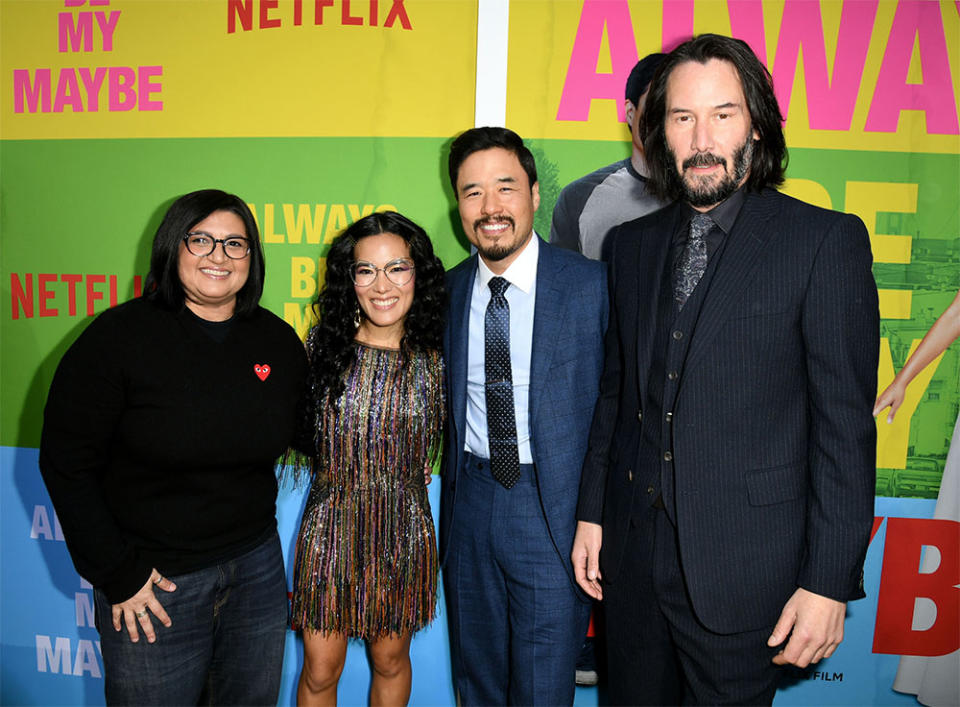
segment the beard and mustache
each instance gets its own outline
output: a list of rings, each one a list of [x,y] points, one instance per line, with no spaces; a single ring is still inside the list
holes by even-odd
[[[714,206],[725,200],[737,189],[748,174],[753,154],[753,139],[749,136],[735,151],[732,158],[733,168],[732,173],[725,158],[709,152],[698,153],[682,162],[682,171],[671,170],[676,189],[691,206],[701,208]],[[712,176],[686,178],[685,173],[688,168],[713,166],[720,165],[724,167],[724,173],[718,181],[714,182]],[[677,165],[676,155],[668,144],[667,152],[672,164]]]
[[[481,226],[489,224],[499,224],[504,223],[509,224],[510,230],[513,234],[513,238],[508,240],[502,236],[496,244],[485,244],[482,238],[477,235],[477,250],[486,260],[494,262],[501,261],[516,252],[525,242],[518,242],[516,235],[515,220],[510,216],[505,214],[500,216],[487,217],[475,220],[473,224],[474,233],[479,234]],[[509,234],[505,231],[504,236]]]

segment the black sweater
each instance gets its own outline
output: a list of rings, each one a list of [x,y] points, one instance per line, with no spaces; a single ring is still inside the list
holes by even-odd
[[[83,333],[62,358],[48,395],[40,448],[40,467],[78,572],[115,603],[128,599],[145,584],[154,566],[166,577],[200,569],[240,555],[266,539],[275,528],[276,480],[273,463],[292,441],[297,405],[306,373],[305,350],[292,328],[262,307],[252,317],[232,320],[222,343],[209,336],[191,311],[171,312],[141,298],[102,313]]]

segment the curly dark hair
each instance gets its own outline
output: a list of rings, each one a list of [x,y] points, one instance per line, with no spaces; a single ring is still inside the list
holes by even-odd
[[[445,302],[444,268],[439,258],[434,254],[432,243],[424,230],[411,220],[396,212],[375,212],[355,222],[333,241],[327,256],[325,284],[313,306],[318,322],[308,335],[308,354],[310,365],[308,385],[313,403],[318,404],[328,396],[335,400],[343,391],[343,376],[355,359],[354,339],[356,332],[355,319],[358,303],[350,273],[356,243],[362,238],[387,233],[398,235],[407,243],[416,270],[413,302],[404,322],[404,334],[401,344],[401,354],[417,351],[440,350],[442,343]],[[307,412],[310,424],[315,424],[315,409]]]
[[[682,63],[691,62],[706,64],[712,59],[730,62],[738,72],[752,125],[760,138],[754,142],[749,174],[744,186],[757,192],[765,187],[776,187],[782,184],[787,160],[787,152],[782,127],[783,118],[773,88],[770,74],[746,43],[742,40],[715,34],[702,34],[676,47],[660,64],[650,84],[639,131],[644,147],[645,158],[650,172],[648,184],[652,192],[665,201],[677,200],[683,196],[682,181],[668,147],[665,132],[667,82],[673,70]]]

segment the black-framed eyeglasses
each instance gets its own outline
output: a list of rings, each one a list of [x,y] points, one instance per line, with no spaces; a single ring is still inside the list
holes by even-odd
[[[364,261],[357,261],[352,264],[350,270],[351,278],[357,287],[366,287],[372,285],[377,279],[379,272],[383,272],[386,278],[395,285],[402,286],[410,282],[414,274],[415,267],[412,260],[405,258],[400,258],[389,262],[383,268],[378,268],[374,264]]]
[[[207,233],[200,231],[187,233],[183,238],[187,250],[192,254],[200,257],[212,255],[218,243],[221,245],[225,255],[232,259],[243,259],[250,253],[250,241],[246,238],[238,236],[229,236],[223,239],[218,239]]]

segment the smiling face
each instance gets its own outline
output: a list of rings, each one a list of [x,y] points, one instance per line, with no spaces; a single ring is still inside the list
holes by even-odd
[[[746,179],[749,173],[754,141],[760,138],[752,126],[739,76],[732,63],[712,58],[705,64],[690,60],[675,67],[668,78],[666,93],[665,136],[669,153],[674,163],[683,187],[684,197],[698,211],[707,211],[731,195]]]
[[[241,259],[231,259],[225,255],[222,244],[217,244],[212,253],[205,256],[196,256],[189,252],[184,242],[180,243],[178,261],[178,275],[183,288],[185,305],[198,316],[209,321],[223,321],[233,316],[237,293],[242,289],[248,278],[251,258],[249,254]],[[191,233],[202,232],[218,240],[236,237],[247,238],[246,228],[239,216],[229,211],[215,211],[190,229]]]
[[[462,162],[457,175],[457,191],[458,207],[464,231],[467,237],[493,272],[501,275],[516,258],[533,233],[533,218],[540,201],[538,183],[532,184],[514,152],[498,147],[473,152]]]
[[[399,347],[404,334],[404,322],[413,302],[416,276],[415,269],[408,282],[398,286],[388,278],[384,270],[408,267],[411,258],[409,246],[403,238],[393,233],[382,233],[359,239],[354,247],[354,261],[368,265],[365,270],[377,269],[373,283],[365,286],[354,285],[354,291],[363,314],[356,336],[359,341],[381,346],[395,348]]]

